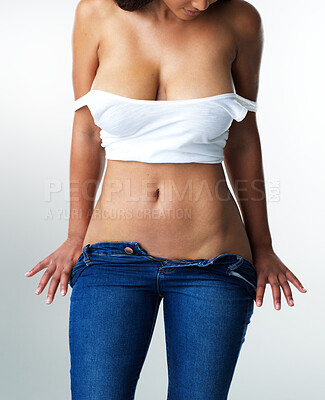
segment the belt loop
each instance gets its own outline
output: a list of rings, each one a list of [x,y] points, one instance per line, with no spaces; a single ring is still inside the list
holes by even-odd
[[[86,244],[82,250],[84,258],[85,263],[88,265],[90,261],[89,255],[87,251],[91,245],[92,244]]]
[[[237,261],[233,264],[229,266],[228,267],[228,271],[231,271],[237,268],[243,263],[244,259],[242,256],[237,255]]]

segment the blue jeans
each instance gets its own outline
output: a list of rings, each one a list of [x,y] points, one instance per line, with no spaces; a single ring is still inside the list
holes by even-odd
[[[254,266],[243,257],[230,253],[224,253],[210,259],[188,259],[170,260],[150,255],[138,242],[116,241],[104,241],[84,246],[81,254],[71,273],[69,283],[71,287],[69,325],[70,377],[72,400],[134,400],[136,387],[153,332],[160,303],[164,299],[163,310],[168,371],[168,400],[223,400],[227,397],[237,361],[253,311],[256,291],[256,272]]]

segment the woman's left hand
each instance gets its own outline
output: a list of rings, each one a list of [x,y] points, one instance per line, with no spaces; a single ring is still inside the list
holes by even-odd
[[[253,261],[256,270],[257,276],[256,306],[262,306],[265,288],[268,282],[271,286],[273,296],[274,306],[276,310],[281,310],[281,292],[280,288],[281,286],[288,304],[291,308],[294,304],[291,289],[288,282],[289,280],[301,293],[306,293],[307,291],[299,280],[284,264],[275,253],[273,250],[261,250],[263,251],[254,252]]]

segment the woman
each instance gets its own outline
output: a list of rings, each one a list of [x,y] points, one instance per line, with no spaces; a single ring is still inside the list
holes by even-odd
[[[36,293],[41,294],[49,280],[48,303],[52,302],[60,282],[62,296],[66,294],[69,282],[73,289],[70,301],[70,320],[71,388],[73,399],[132,399],[152,335],[160,302],[163,297],[169,382],[168,399],[226,399],[238,357],[254,307],[262,304],[266,283],[271,285],[275,309],[280,309],[282,287],[288,306],[294,306],[289,281],[302,293],[306,291],[298,279],[275,254],[268,226],[260,143],[256,120],[258,82],[263,40],[262,23],[257,10],[246,1],[166,0],[81,0],[77,6],[73,34],[73,83],[76,100],[71,153],[71,203],[68,238],[61,246],[32,269],[28,277],[46,268]],[[109,159],[100,197],[94,208],[94,199],[105,168],[105,158]],[[226,183],[222,162],[223,160],[244,221]]]

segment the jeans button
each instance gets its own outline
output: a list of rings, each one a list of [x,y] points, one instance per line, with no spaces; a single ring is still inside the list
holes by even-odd
[[[133,253],[133,249],[130,247],[125,247],[124,249],[127,254],[132,254]]]
[[[169,262],[166,260],[164,260],[163,263],[165,265]]]

